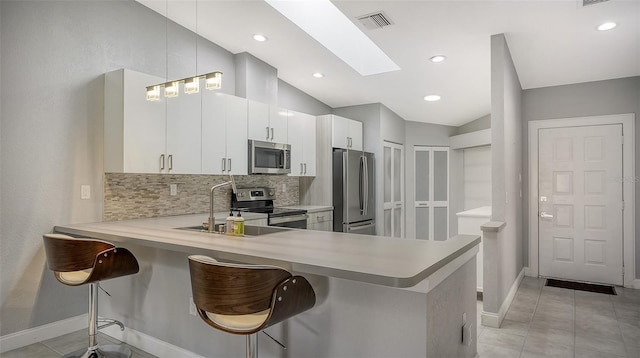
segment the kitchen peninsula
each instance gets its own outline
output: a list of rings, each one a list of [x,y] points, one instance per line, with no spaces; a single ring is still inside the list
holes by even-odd
[[[481,238],[471,235],[459,235],[442,242],[400,239],[307,230],[284,229],[277,232],[241,238],[177,229],[197,225],[206,220],[206,215],[184,215],[170,217],[56,226],[56,232],[111,241],[132,251],[140,260],[141,270],[128,281],[116,280],[102,284],[115,297],[102,300],[103,314],[122,320],[131,331],[141,333],[203,356],[237,356],[243,350],[241,337],[215,332],[180,308],[186,305],[190,292],[187,256],[191,254],[205,254],[220,260],[259,264],[273,264],[305,276],[312,283],[318,299],[316,306],[308,312],[268,329],[268,333],[287,345],[286,352],[261,334],[260,353],[262,357],[473,357],[476,352],[475,333],[476,307],[475,258]],[[106,332],[130,342],[134,335],[115,331]],[[178,327],[180,331],[188,330],[188,340],[175,334]]]

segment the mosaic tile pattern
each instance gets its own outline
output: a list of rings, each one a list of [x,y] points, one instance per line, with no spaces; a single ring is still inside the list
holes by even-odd
[[[223,175],[193,175],[105,173],[104,184],[104,208],[103,221],[110,221],[189,214],[208,213],[209,209],[209,194],[212,186],[227,181],[229,176]],[[267,187],[276,189],[276,206],[299,205],[299,178],[275,175],[252,175],[250,176],[235,176],[234,178],[238,187]],[[230,187],[224,187],[216,190],[215,212],[226,211],[230,208],[231,191]],[[177,184],[177,195],[170,196],[170,184]]]

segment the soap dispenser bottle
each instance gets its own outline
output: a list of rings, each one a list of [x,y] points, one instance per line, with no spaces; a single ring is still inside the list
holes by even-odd
[[[244,236],[244,224],[245,219],[241,216],[241,214],[239,210],[236,217],[235,216],[234,227],[234,232],[235,236]]]
[[[235,218],[232,211],[230,211],[229,215],[226,219],[225,224],[225,234],[229,235],[233,235],[234,233]]]

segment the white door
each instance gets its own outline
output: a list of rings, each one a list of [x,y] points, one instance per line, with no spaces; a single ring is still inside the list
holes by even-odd
[[[538,141],[539,179],[539,213],[538,218],[540,275],[573,280],[615,284],[623,284],[623,239],[622,235],[623,219],[622,175],[622,124],[540,129]]]
[[[385,236],[401,238],[404,237],[404,186],[403,145],[387,142],[385,141],[383,146],[384,162],[384,199],[383,206],[384,214],[383,231]]]
[[[432,147],[414,146],[415,158],[415,196],[414,201],[415,211],[416,239],[446,241],[449,237],[449,147]]]

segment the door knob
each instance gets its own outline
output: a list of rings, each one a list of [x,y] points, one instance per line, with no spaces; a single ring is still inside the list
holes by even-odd
[[[543,218],[553,218],[553,215],[551,215],[544,211],[540,212],[540,217]]]

